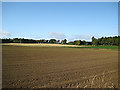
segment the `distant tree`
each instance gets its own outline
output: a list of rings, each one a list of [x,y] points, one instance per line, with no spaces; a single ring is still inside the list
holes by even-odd
[[[75,45],[120,45],[120,36],[115,36],[113,37],[102,37],[97,39],[94,37],[92,37],[92,42],[88,42],[84,40],[83,41],[79,40],[71,41],[73,42],[68,42],[68,44]],[[20,38],[15,38],[11,39],[9,38],[0,39],[2,40],[2,43],[60,43],[60,41],[60,40],[53,39],[47,40],[43,39],[39,40],[28,39]],[[67,44],[67,40],[65,39],[61,41],[62,44]]]
[[[20,39],[16,38],[13,38],[13,42],[16,43],[20,43]]]
[[[82,41],[83,45],[86,45],[87,44],[85,40]]]
[[[40,43],[40,40],[36,40],[37,43]]]
[[[77,45],[81,45],[81,40],[78,40]]]
[[[92,45],[92,42],[87,42],[87,45]]]
[[[118,40],[118,38],[116,38],[115,41],[115,45],[119,45]]]
[[[60,40],[57,40],[56,43],[60,43]]]
[[[120,47],[120,36],[118,36],[118,44]]]
[[[96,38],[92,37],[92,45],[98,45],[98,40]]]
[[[44,43],[44,40],[46,39],[40,39],[39,43]]]
[[[11,38],[7,39],[1,39],[2,41],[2,43],[13,43],[13,39],[9,39]]]
[[[46,43],[50,42],[48,41],[50,40],[46,40]]]
[[[61,41],[62,44],[66,44],[67,42],[67,40],[65,39]]]
[[[74,45],[74,42],[70,41],[72,42],[68,42],[68,44],[73,45]]]
[[[51,39],[50,38],[49,43],[56,43],[56,39]]]
[[[75,40],[74,43],[74,45],[78,45],[78,40]]]

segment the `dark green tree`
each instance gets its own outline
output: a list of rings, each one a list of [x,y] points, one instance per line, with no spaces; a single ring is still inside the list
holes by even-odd
[[[92,45],[96,45],[94,46],[98,45],[98,40],[96,38],[92,37]]]
[[[51,39],[50,38],[49,43],[56,43],[56,39]]]
[[[61,41],[62,44],[66,44],[67,42],[67,40],[65,39]]]

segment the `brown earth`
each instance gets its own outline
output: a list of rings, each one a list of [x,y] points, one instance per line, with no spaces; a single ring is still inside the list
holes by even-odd
[[[32,47],[12,46],[3,46],[2,49],[2,66],[3,71],[2,74],[2,84],[3,88],[50,88],[48,87],[57,88],[111,88],[118,87],[118,72],[117,74],[118,68],[118,51],[116,50],[109,50],[93,49],[73,48],[55,48],[51,47],[49,48],[45,47],[45,48],[36,47]]]

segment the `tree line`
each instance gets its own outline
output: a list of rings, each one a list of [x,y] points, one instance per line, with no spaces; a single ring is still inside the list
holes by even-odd
[[[53,43],[51,44],[57,43],[55,44],[59,43],[58,44],[62,43],[63,44],[67,44],[67,40],[65,39],[60,42],[60,40],[53,39],[47,40],[43,39],[37,40],[31,39],[17,38],[12,38],[14,39],[8,38],[10,39],[2,39],[2,43]]]
[[[102,37],[97,39],[94,37],[92,37],[92,45],[97,45],[95,46],[100,45],[120,45],[120,36],[115,36],[113,37]]]
[[[17,38],[9,39],[11,38],[7,39],[1,39],[2,41],[2,43],[45,43],[58,44],[62,44],[77,45],[96,45],[94,46],[101,45],[120,45],[119,41],[120,43],[120,36],[108,37],[104,37],[98,38],[98,39],[93,36],[92,39],[92,41],[90,42],[83,40],[79,40],[71,41],[67,43],[67,39],[66,39],[59,41],[61,40],[52,39],[48,40],[42,39],[38,40],[28,39],[21,38]]]

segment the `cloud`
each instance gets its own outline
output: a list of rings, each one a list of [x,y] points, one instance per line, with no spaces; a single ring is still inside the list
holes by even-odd
[[[86,40],[90,40],[91,39],[91,35],[74,35],[72,36],[76,39]]]
[[[41,37],[41,35],[37,35],[32,33],[33,34],[29,34],[28,37],[30,37],[32,39],[40,39]]]
[[[50,32],[48,33],[50,38],[60,39],[64,39],[65,37],[65,35],[63,33],[59,32]]]
[[[11,36],[10,32],[0,30],[0,38],[9,38],[7,37]]]
[[[69,37],[68,38],[69,41],[78,40],[83,40],[90,41],[93,35],[88,35],[84,34],[86,35],[73,35]]]

